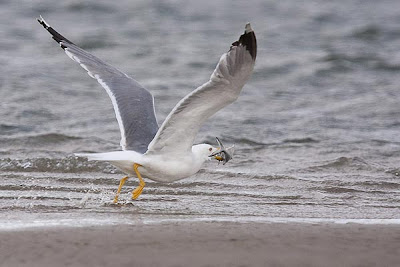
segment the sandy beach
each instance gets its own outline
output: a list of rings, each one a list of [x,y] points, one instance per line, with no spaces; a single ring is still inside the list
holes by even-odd
[[[398,266],[400,259],[400,226],[394,225],[332,224],[328,223],[317,224],[305,223],[247,223],[225,222],[178,222],[166,223],[104,226],[35,228],[0,232],[0,266],[200,266]]]

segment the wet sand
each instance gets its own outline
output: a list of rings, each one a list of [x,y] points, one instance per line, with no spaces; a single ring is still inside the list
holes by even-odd
[[[334,224],[288,223],[259,223],[215,222],[175,222],[165,223],[84,227],[59,227],[41,228],[7,231],[0,231],[0,266],[397,266],[400,262],[400,225],[390,225]]]

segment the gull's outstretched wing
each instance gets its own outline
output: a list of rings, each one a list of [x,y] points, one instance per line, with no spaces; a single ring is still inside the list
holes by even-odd
[[[233,43],[229,51],[221,57],[217,66],[210,78],[208,82],[201,86],[181,100],[170,113],[158,131],[152,142],[150,143],[148,153],[155,151],[159,153],[184,153],[190,151],[197,133],[205,120],[222,108],[235,101],[238,97],[242,88],[251,75],[255,64],[257,50],[256,37],[250,25],[247,23],[244,34],[240,36],[239,40]]]
[[[37,20],[52,36],[54,40],[58,42],[61,47],[70,58],[78,63],[88,72],[89,76],[95,79],[104,87],[112,101],[116,116],[121,132],[121,145],[123,150],[133,150],[139,152],[144,153],[158,130],[158,126],[154,109],[154,99],[151,93],[146,90],[136,81],[122,72],[80,48],[56,31],[41,17]]]

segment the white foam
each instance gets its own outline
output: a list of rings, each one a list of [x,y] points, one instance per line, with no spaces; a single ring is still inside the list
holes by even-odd
[[[27,229],[35,229],[57,227],[68,227],[75,228],[79,227],[100,226],[123,225],[135,225],[144,224],[151,225],[175,223],[217,222],[246,223],[259,223],[272,224],[276,223],[287,224],[293,223],[304,224],[338,224],[342,225],[347,224],[370,225],[400,225],[400,219],[351,219],[329,218],[296,218],[245,216],[225,216],[209,217],[185,216],[181,217],[165,218],[165,216],[145,216],[134,220],[131,217],[127,218],[118,217],[113,219],[107,218],[82,218],[60,219],[33,220],[29,221],[20,220],[4,221],[0,221],[0,231],[15,231]]]

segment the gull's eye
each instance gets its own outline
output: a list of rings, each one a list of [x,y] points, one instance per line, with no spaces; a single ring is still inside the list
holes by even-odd
[[[210,153],[212,150],[212,148],[209,148]]]

